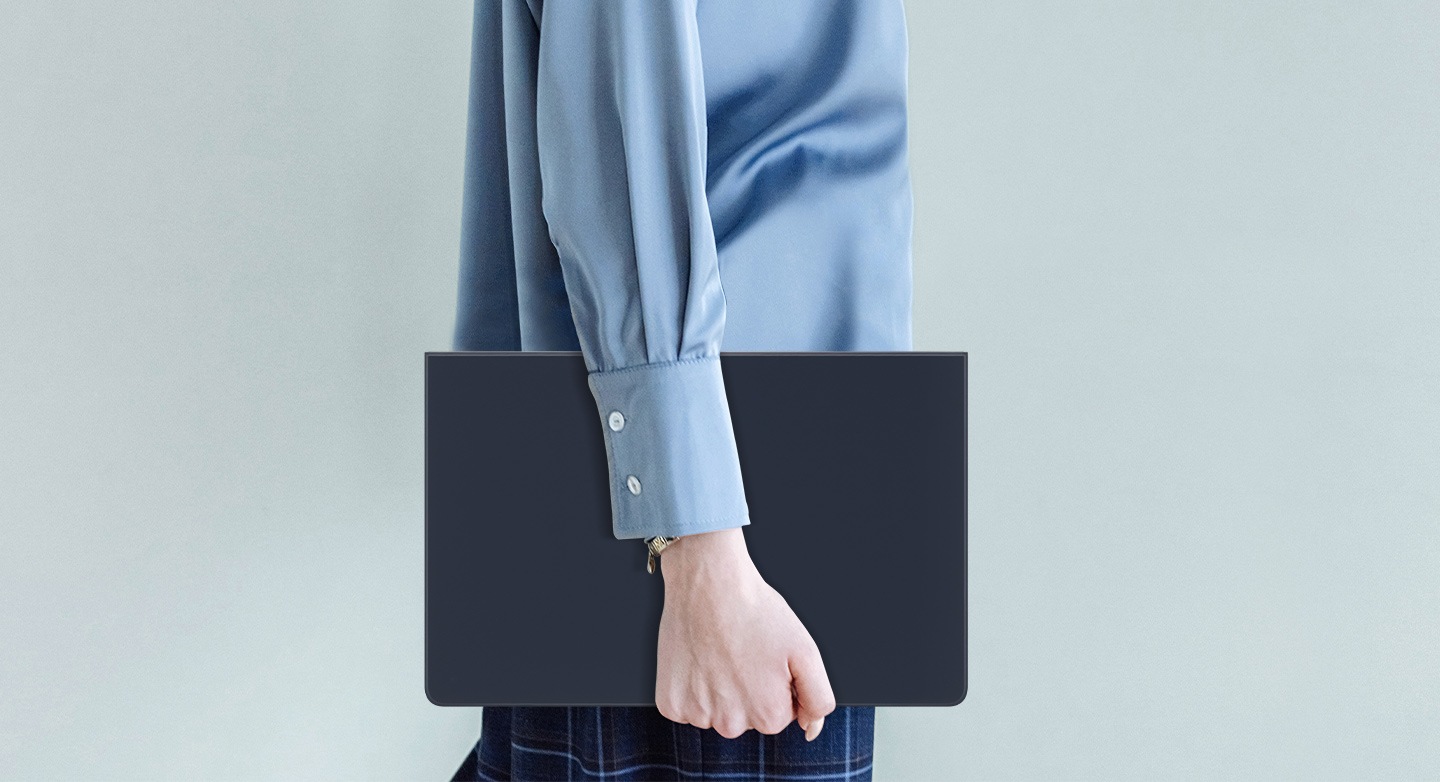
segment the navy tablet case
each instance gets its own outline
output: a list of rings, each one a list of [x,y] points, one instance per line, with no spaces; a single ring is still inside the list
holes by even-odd
[[[441,706],[654,706],[658,624],[663,600],[662,574],[647,574],[642,541],[614,539],[602,422],[578,351],[426,352],[425,359],[425,690],[430,701]],[[785,598],[818,644],[839,706],[956,705],[966,695],[967,354],[962,352],[721,352],[721,361],[751,517],[744,536],[759,573]]]

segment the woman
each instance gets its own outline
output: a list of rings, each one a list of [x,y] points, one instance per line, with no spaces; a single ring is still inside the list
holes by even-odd
[[[475,7],[456,350],[582,350],[609,458],[615,537],[636,542],[674,538],[658,559],[666,592],[659,636],[655,707],[486,707],[479,740],[455,779],[870,779],[873,757],[874,707],[836,707],[819,653],[795,615],[753,567],[744,546],[743,527],[750,524],[718,355],[728,351],[910,350],[911,346],[911,200],[906,131],[907,36],[901,0],[476,0]]]

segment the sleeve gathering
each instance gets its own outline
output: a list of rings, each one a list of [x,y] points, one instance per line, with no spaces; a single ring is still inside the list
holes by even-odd
[[[604,438],[608,464],[614,537],[620,539],[686,535],[748,525],[749,515],[719,355],[726,310],[715,239],[706,196],[706,105],[694,0],[552,0],[541,10],[536,120],[544,215],[558,256]]]

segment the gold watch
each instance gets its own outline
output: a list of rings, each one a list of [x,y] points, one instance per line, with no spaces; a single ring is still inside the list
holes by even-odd
[[[679,537],[673,537],[657,536],[646,539],[647,555],[647,573],[655,573],[655,560],[662,552]]]

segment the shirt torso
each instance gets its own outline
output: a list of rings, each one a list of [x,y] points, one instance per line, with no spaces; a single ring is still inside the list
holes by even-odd
[[[708,140],[705,189],[713,224],[726,312],[722,348],[731,351],[909,350],[911,346],[911,202],[906,119],[907,42],[901,0],[700,0],[695,8],[702,53]],[[579,350],[561,267],[546,229],[536,151],[534,104],[537,0],[480,0],[477,6],[460,293],[454,344],[456,350]]]

